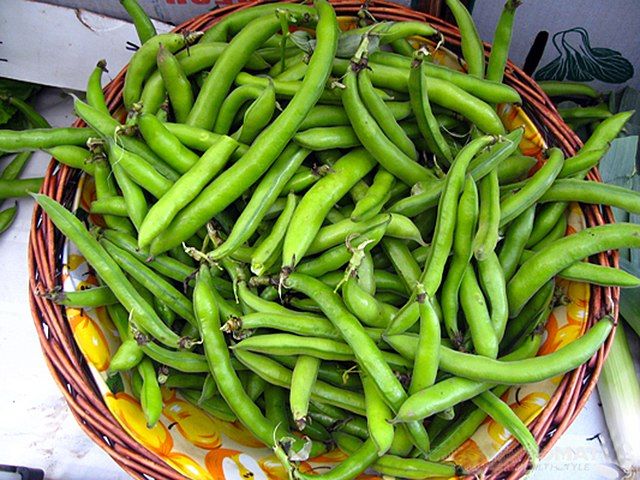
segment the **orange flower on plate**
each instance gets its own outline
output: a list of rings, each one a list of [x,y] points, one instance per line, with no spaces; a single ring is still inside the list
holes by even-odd
[[[192,404],[183,400],[177,399],[165,403],[163,412],[166,417],[176,424],[178,430],[189,442],[198,447],[205,449],[214,449],[220,447],[221,443],[220,436],[215,424],[205,412]]]
[[[261,458],[258,462],[261,468],[266,474],[269,480],[289,480],[289,473],[286,469],[274,454],[271,454]],[[298,470],[303,473],[307,473],[312,471],[311,465],[307,462],[301,462],[296,465]]]
[[[259,480],[271,480],[260,466],[257,460],[248,454],[235,450],[220,448],[215,450],[211,450],[205,457],[205,463],[208,470],[215,480],[221,480],[225,479],[230,480],[242,479]]]
[[[67,308],[66,313],[75,339],[79,347],[89,362],[99,371],[104,371],[109,367],[110,359],[110,354],[107,340],[100,326],[91,318],[83,313],[83,311],[73,308]]]
[[[538,355],[544,355],[556,351],[581,336],[583,325],[581,321],[572,320],[571,317],[567,317],[568,322],[564,325],[560,326],[557,318],[555,312],[553,312],[548,319],[546,327],[547,337],[540,349]]]
[[[468,439],[450,456],[450,460],[467,469],[475,467],[484,463],[488,460],[484,453],[480,449],[476,442],[472,439]]]
[[[169,431],[162,422],[158,422],[153,428],[149,429],[146,424],[145,416],[137,400],[127,393],[121,392],[116,394],[108,393],[105,396],[105,400],[109,409],[127,432],[140,443],[163,457],[168,455],[173,448],[173,440]]]

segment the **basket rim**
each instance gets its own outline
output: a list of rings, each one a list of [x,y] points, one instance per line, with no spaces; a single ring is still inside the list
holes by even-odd
[[[60,236],[49,219],[35,204],[28,248],[29,294],[32,314],[46,363],[82,429],[126,471],[136,478],[148,478],[145,474],[152,474],[155,478],[178,479],[185,478],[156,455],[138,443],[123,430],[108,410],[76,344],[62,309],[37,293],[55,286],[60,269]],[[589,362],[566,374],[547,405],[530,427],[541,448],[541,458],[547,453],[580,412],[592,392],[614,336],[615,327],[608,339]],[[542,116],[541,122],[548,131],[548,139],[553,139],[570,156],[583,144],[561,119],[553,103],[534,81],[509,60],[504,81],[518,90],[529,108]],[[437,18],[385,0],[330,0],[340,14],[356,13],[366,3],[372,13],[387,19],[428,21],[447,37],[447,46],[460,46],[460,35],[457,27]],[[470,473],[483,474],[488,478],[519,478],[529,467],[528,457],[517,442],[511,442],[496,458]],[[52,159],[41,190],[59,201],[69,197],[68,182],[73,183],[78,173]],[[611,314],[617,322],[619,288],[592,286],[588,325],[605,314]],[[209,27],[231,12],[270,2],[266,0],[254,0],[219,8],[179,24],[173,31],[195,30]],[[126,71],[126,67],[104,88],[109,109],[114,112],[122,102],[121,86]],[[613,223],[613,215],[609,207],[581,206],[588,225]],[[618,267],[618,252],[599,253],[597,263]],[[595,167],[588,175],[588,180],[603,181]],[[485,56],[490,51],[490,44],[485,43]],[[81,126],[79,119],[72,125]],[[568,388],[569,400],[564,398]]]

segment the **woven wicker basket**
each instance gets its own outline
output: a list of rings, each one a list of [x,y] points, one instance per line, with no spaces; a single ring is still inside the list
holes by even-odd
[[[108,410],[94,382],[83,357],[76,345],[63,309],[36,293],[59,286],[62,267],[62,250],[64,239],[37,205],[34,210],[28,255],[30,275],[30,301],[35,324],[47,364],[67,401],[73,414],[85,432],[135,478],[176,479],[184,478],[154,454],[140,445],[125,432]],[[541,447],[541,455],[545,455],[580,412],[595,385],[611,342],[611,338],[589,362],[565,376],[544,410],[529,427]],[[552,103],[531,78],[510,62],[504,80],[521,94],[525,110],[538,127],[548,144],[562,148],[567,155],[572,155],[581,145],[579,139],[562,121]],[[417,20],[430,22],[445,35],[447,45],[457,47],[460,43],[459,30],[437,18],[381,0],[368,1],[369,11],[380,20]],[[521,477],[529,465],[525,452],[515,441],[495,459],[474,473],[492,479]],[[52,161],[48,169],[42,191],[68,207],[72,205],[80,172]],[[618,289],[592,286],[591,290],[588,325],[605,314],[617,315]],[[262,3],[257,1],[220,8],[177,26],[176,31],[205,30],[228,13]],[[592,226],[614,221],[610,209],[586,205],[582,207],[588,225]],[[121,104],[121,93],[124,75],[124,70],[104,89],[110,110],[115,111]],[[362,4],[357,1],[335,1],[334,5],[339,15],[356,15]],[[608,252],[597,256],[597,263],[617,267],[617,252]],[[589,180],[601,181],[596,169],[589,173]]]

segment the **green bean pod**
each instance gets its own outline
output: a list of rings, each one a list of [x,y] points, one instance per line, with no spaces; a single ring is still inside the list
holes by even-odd
[[[389,422],[393,418],[393,414],[382,398],[374,382],[365,374],[361,376],[365,398],[368,430],[370,437],[377,447],[378,456],[384,455],[391,447],[394,437],[394,426]]]
[[[553,353],[524,360],[510,361],[502,361],[452,350],[441,346],[441,359],[440,366],[441,370],[463,377],[474,380],[513,385],[528,383],[533,383],[565,373],[576,368],[590,359],[602,345],[608,337],[613,326],[611,318],[605,317],[588,330],[584,335]]]
[[[114,142],[110,141],[108,144],[109,157],[119,164],[131,179],[154,196],[159,199],[171,188],[173,182],[161,174],[141,157],[120,147]]]
[[[640,193],[636,191],[619,186],[590,181],[575,179],[559,179],[553,183],[545,193],[539,200],[541,202],[564,202],[573,201],[582,203],[608,205],[626,210],[631,213],[640,214]]]
[[[158,120],[156,116],[148,113],[144,113],[139,116],[137,124],[143,137],[151,149],[168,164],[177,171],[182,174],[186,173],[198,160],[198,156],[193,152],[180,143],[180,141]]]
[[[358,91],[357,73],[353,68],[349,68],[343,81],[345,86],[342,96],[343,105],[353,128],[358,138],[367,150],[385,169],[404,182],[411,185],[420,180],[424,180],[433,176],[431,172],[419,164],[412,158],[403,153],[396,145],[389,140],[375,120],[367,110]]]
[[[521,104],[522,100],[518,92],[512,87],[500,82],[487,79],[480,79],[463,72],[429,62],[424,67],[429,78],[444,80],[454,85],[487,103],[512,103]],[[410,69],[411,57],[407,57],[380,50],[371,54],[370,59],[373,63],[399,69]]]
[[[522,138],[524,130],[519,128],[509,133],[496,142],[493,146],[489,147],[486,152],[481,153],[473,160],[469,166],[469,172],[476,182],[481,179],[498,166],[516,150]],[[409,216],[415,216],[438,204],[444,185],[444,181],[438,180],[434,182],[432,181],[426,186],[426,191],[410,196],[398,201],[389,208],[390,212],[398,213]]]
[[[330,150],[336,148],[344,149],[358,147],[361,143],[353,128],[346,126],[337,126],[335,127],[318,127],[299,132],[295,135],[294,140],[298,145],[313,151],[317,151]]]
[[[494,386],[491,382],[475,381],[456,376],[452,376],[438,382],[433,385],[414,394],[403,404],[395,420],[397,422],[402,422],[410,418],[415,419],[426,418],[450,408],[455,405],[472,398]],[[502,364],[521,362],[535,355],[540,345],[540,336],[535,336],[529,339],[511,353],[498,360],[490,360]],[[396,336],[400,338],[390,337],[386,339],[395,349],[405,349],[404,356],[414,355],[417,347],[417,339],[415,335],[405,335]],[[444,360],[442,356],[454,351],[440,346],[441,364]],[[471,357],[483,360],[489,360],[485,357],[463,354]]]
[[[420,285],[417,290],[417,295],[416,299],[419,305],[420,323],[420,333],[414,361],[414,367],[411,382],[409,389],[409,394],[412,394],[430,386],[435,383],[438,369],[439,359],[439,351],[441,335],[440,322],[431,300],[427,296]]]
[[[478,262],[478,276],[480,284],[490,305],[490,317],[499,342],[502,337],[506,327],[509,316],[507,295],[506,290],[506,283],[500,262],[496,253],[492,251],[486,258]]]
[[[615,139],[624,127],[630,118],[634,115],[635,111],[630,111],[626,112],[620,112],[608,118],[600,123],[589,138],[584,144],[581,151],[597,150],[605,148]]]
[[[495,169],[481,180],[479,186],[479,196],[480,206],[478,220],[478,230],[474,238],[472,247],[475,258],[479,261],[483,261],[494,252],[498,242],[500,234],[499,230],[500,218],[500,192],[498,176],[498,171]]]
[[[446,178],[445,184],[438,208],[438,217],[433,238],[434,238],[424,270],[423,281],[427,295],[433,297],[440,285],[446,261],[452,247],[455,224],[451,219],[455,218],[457,210],[457,199],[464,186],[466,171],[472,159],[480,150],[494,142],[493,138],[489,136],[483,136],[466,145],[456,157]]]
[[[161,45],[158,51],[156,62],[165,87],[170,100],[172,109],[177,122],[184,123],[193,105],[194,100],[192,88],[186,74],[182,68],[179,61],[171,52]]]
[[[15,219],[17,215],[18,210],[16,201],[13,206],[6,209],[0,211],[0,234],[6,231],[11,225]]]
[[[549,233],[559,221],[561,217],[565,215],[568,205],[564,202],[553,202],[545,205],[541,205],[538,212],[536,214],[532,229],[528,239],[525,244],[525,248],[529,248],[538,243],[548,236]]]
[[[293,474],[295,479],[302,480],[349,480],[355,478],[363,472],[377,460],[378,456],[378,450],[374,441],[370,438],[363,443],[351,452],[347,459],[331,469],[331,470],[320,475],[303,473],[297,470]]]
[[[267,445],[272,445],[276,440],[277,427],[266,418],[245,391],[232,364],[223,333],[220,330],[219,311],[211,289],[207,281],[202,279],[208,276],[207,266],[202,266],[199,272],[194,293],[194,305],[200,331],[203,340],[206,359],[221,395],[238,418],[258,439]]]
[[[333,172],[320,180],[304,195],[294,213],[286,233],[283,246],[283,267],[294,268],[304,256],[319,230],[326,215],[333,205],[349,191],[353,186],[357,182],[373,168],[375,163],[373,157],[364,150],[358,149],[351,152],[344,156],[333,165]]]
[[[192,46],[187,50],[179,52],[175,56],[179,63],[182,70],[187,77],[197,74],[201,74],[212,66],[227,47],[228,43],[211,43],[205,44],[199,43]],[[167,93],[161,73],[156,70],[147,80],[144,86],[140,102],[142,105],[142,112],[155,114],[160,108],[165,99]],[[246,64],[246,69],[261,70],[268,66],[262,58],[255,54],[252,54]]]
[[[292,372],[275,361],[267,357],[263,356],[241,349],[235,349],[234,354],[238,360],[255,373],[262,377],[269,383],[282,387],[289,388],[291,384]],[[359,415],[365,415],[365,403],[364,398],[361,394],[338,388],[321,381],[316,381],[313,385],[311,395],[311,400],[315,402],[327,403]]]
[[[289,399],[294,422],[298,430],[303,430],[307,424],[308,420],[308,411],[313,385],[316,381],[319,367],[320,367],[320,360],[316,357],[305,355],[300,355],[297,359],[292,375]]]
[[[112,162],[112,168],[116,181],[122,192],[127,209],[127,215],[138,230],[148,212],[148,205],[142,188],[133,181],[120,165],[116,162]]]
[[[500,184],[502,185],[522,180],[527,176],[529,172],[537,163],[537,158],[517,154],[510,157],[498,166],[498,179]]]
[[[533,467],[537,465],[539,458],[539,447],[535,439],[527,427],[508,405],[493,393],[487,391],[472,399],[473,403],[484,411],[498,423],[505,427],[518,441],[523,447],[528,454]]]
[[[86,149],[81,147],[70,145],[59,145],[61,146],[56,146],[46,149],[46,151],[59,162],[70,167],[83,170],[93,176],[93,166],[91,162],[91,153]]]
[[[291,192],[287,197],[287,202],[285,208],[276,221],[267,237],[262,242],[255,250],[251,259],[251,270],[254,274],[259,276],[263,274],[267,268],[270,268],[271,259],[273,255],[278,253],[281,248],[283,241],[297,205],[297,197]]]
[[[102,286],[82,290],[66,292],[62,291],[56,291],[48,292],[45,296],[57,304],[78,308],[94,308],[100,306],[111,305],[117,303],[117,299],[108,287]]]
[[[608,250],[625,247],[632,248],[640,248],[640,226],[625,223],[596,226],[584,229],[574,234],[559,239],[539,251],[521,266],[508,284],[507,289],[509,300],[510,313],[512,317],[518,314],[528,299],[545,283],[557,273],[577,261],[597,253]]]
[[[488,310],[484,296],[479,284],[472,265],[468,265],[461,282],[460,289],[460,301],[469,329],[476,354],[491,358],[495,358],[498,353],[499,343],[495,328]]]
[[[243,123],[237,134],[238,141],[242,143],[250,144],[264,128],[268,125],[276,110],[276,101],[275,90],[273,83],[269,83],[268,87],[264,89],[261,93],[249,107],[246,111],[244,115]]]
[[[446,3],[452,12],[461,34],[461,44],[462,54],[465,61],[467,70],[470,75],[483,79],[485,76],[485,71],[484,48],[474,22],[469,11],[460,0],[446,0]]]
[[[396,121],[393,114],[386,104],[376,93],[369,76],[368,70],[364,69],[359,72],[357,76],[358,90],[363,103],[371,115],[379,125],[384,134],[407,156],[413,159],[417,159],[417,153],[414,145],[405,132]]]
[[[42,178],[31,178],[27,179],[22,179],[6,180],[0,179],[0,200],[11,198],[27,196],[31,193],[39,191],[43,183],[44,179]]]
[[[26,151],[28,152],[21,152],[15,155],[11,162],[5,166],[0,174],[0,180],[14,180],[18,178],[24,169],[26,165],[32,156],[32,152]],[[71,148],[77,148],[75,147],[68,147]]]
[[[86,100],[89,105],[107,114],[111,115],[106,103],[101,81],[103,73],[107,71],[106,67],[107,65],[105,59],[99,61],[89,77],[87,84],[86,95]]]
[[[110,256],[117,262],[119,266],[133,278],[145,286],[153,295],[161,298],[172,310],[191,324],[195,323],[191,301],[182,294],[166,280],[158,275],[132,255],[109,242],[105,239],[101,239],[100,243]]]
[[[140,393],[141,405],[147,424],[147,428],[151,429],[156,425],[162,413],[163,401],[161,391],[157,379],[155,370],[152,363],[149,359],[144,359],[138,364],[137,369],[143,380],[142,388]]]
[[[525,185],[516,193],[509,196],[502,201],[500,205],[500,226],[502,227],[510,222],[532,205],[548,190],[561,170],[564,162],[564,155],[560,149],[553,148],[545,165],[526,181]]]
[[[300,337],[286,333],[274,333],[266,335],[254,335],[243,340],[232,347],[233,350],[251,351],[269,355],[285,356],[306,355],[315,357],[322,360],[342,362],[347,361],[353,361],[355,354],[347,344],[332,339],[315,337]],[[405,371],[411,364],[398,354],[390,352],[382,352],[383,359],[392,368]],[[372,337],[367,332],[368,338]]]
[[[534,225],[535,215],[535,205],[532,205],[512,221],[507,230],[499,254],[499,258],[506,281],[510,280],[517,269],[520,258],[527,244]]]
[[[310,152],[291,143],[281,154],[255,189],[251,199],[235,223],[229,236],[222,245],[217,247],[210,255],[213,260],[219,259],[231,254],[241,245],[251,237],[266,214],[269,208],[280,194],[285,186]]]
[[[139,229],[138,242],[139,246],[143,248],[149,245],[155,237],[163,231],[171,222],[177,213],[196,197],[201,190],[210,182],[225,165],[237,147],[237,141],[223,135],[215,144],[210,147],[182,177],[173,184],[151,208],[145,217]]]
[[[247,9],[241,9],[224,16],[221,20],[213,25],[205,34],[201,40],[201,43],[221,42],[226,42],[230,38],[234,36],[253,20],[260,17],[267,16],[275,14],[277,10],[285,8],[299,15],[312,15],[315,13],[312,7],[307,5],[277,2],[268,4],[258,5],[253,8]]]
[[[318,43],[309,63],[309,70],[296,94],[281,114],[256,139],[242,158],[219,176],[186,208],[176,217],[168,229],[153,242],[150,250],[154,253],[160,253],[169,249],[187,239],[207,222],[214,215],[220,212],[235,200],[251,185],[260,178],[286,146],[297,130],[304,117],[317,101],[330,72],[331,62],[337,46],[337,31],[335,14],[331,6],[324,0],[317,0],[317,8],[319,15],[319,20],[316,28]]]
[[[234,37],[222,54],[218,59],[206,79],[195,101],[193,108],[188,117],[186,124],[211,130],[215,124],[219,109],[235,77],[245,65],[249,57],[261,44],[278,31],[281,27],[279,15],[286,15],[291,19],[296,19],[296,13],[283,9],[281,12],[257,18],[252,21]]]
[[[119,147],[138,156],[147,164],[152,165],[160,174],[168,179],[175,181],[180,175],[161,159],[142,141],[130,136],[120,134],[119,132],[122,127],[119,122],[107,114],[86,104],[78,99],[74,99],[74,109],[77,115],[96,131],[105,142],[117,143]]]
[[[0,150],[7,153],[14,152],[29,151],[46,149],[62,145],[75,145],[80,146],[85,145],[87,141],[94,133],[90,128],[78,128],[67,127],[63,128],[51,128],[33,129],[22,131],[17,131],[5,129],[0,130]]]
[[[375,176],[371,185],[367,190],[366,194],[360,199],[356,203],[355,207],[351,215],[351,220],[357,222],[370,219],[381,211],[385,203],[389,200],[391,190],[394,185],[396,180],[394,176],[382,168],[379,168]]]
[[[493,41],[486,71],[486,79],[495,81],[502,82],[508,57],[513,31],[513,26],[517,7],[521,4],[520,0],[508,0],[505,4],[495,30]]]
[[[321,307],[324,313],[341,332],[344,338],[354,351],[359,365],[375,382],[386,403],[395,411],[406,398],[406,394],[399,381],[385,361],[383,356],[357,319],[346,310],[339,297],[320,281],[294,272],[285,279],[285,284],[315,300]],[[417,424],[409,425],[410,431],[415,442],[422,448],[427,449],[428,437],[422,426]]]
[[[141,43],[143,44],[158,34],[155,28],[149,17],[140,5],[137,0],[120,0],[120,4],[124,7],[132,20]]]
[[[439,477],[450,477],[458,475],[462,473],[461,468],[451,463],[438,463],[418,458],[404,458],[391,454],[387,454],[379,458],[371,467],[377,472],[392,477],[421,480],[426,478]],[[357,439],[346,433],[336,432],[334,435],[338,444],[339,448],[348,454],[352,454],[360,444]]]
[[[468,175],[458,205],[458,214],[453,235],[453,254],[447,275],[442,286],[441,299],[443,310],[444,323],[449,337],[457,344],[462,340],[457,321],[459,306],[458,302],[460,286],[472,256],[472,241],[477,222],[478,212],[478,195],[475,183],[472,178]]]
[[[140,49],[135,52],[129,64],[125,78],[123,90],[123,101],[125,106],[129,111],[134,103],[140,100],[144,81],[150,74],[156,63],[156,57],[161,44],[169,51],[173,52],[193,44],[203,35],[199,32],[193,32],[188,34],[171,33],[161,34],[155,36],[145,42]]]
[[[424,55],[421,51],[417,51],[414,55],[409,74],[408,85],[411,103],[419,129],[429,148],[433,152],[447,164],[450,164],[453,160],[453,155],[449,146],[442,133],[437,119],[433,114],[429,102],[427,77],[425,73],[424,63]]]
[[[111,198],[117,196],[117,190],[109,164],[104,158],[96,157],[94,160],[94,175],[96,194],[96,198],[99,200]],[[109,228],[129,233],[133,233],[134,227],[128,218],[105,215],[103,220]],[[128,215],[128,207],[127,212]]]
[[[537,83],[547,95],[551,97],[557,97],[561,96],[572,97],[587,97],[596,99],[600,97],[600,93],[595,90],[594,88],[587,84],[575,82],[563,81],[557,81],[550,80],[546,81],[541,81]]]
[[[347,308],[364,324],[373,327],[386,328],[394,313],[394,308],[387,309],[372,295],[368,293],[358,284],[358,279],[354,276],[350,275],[346,282],[342,286],[342,294],[343,300]]]

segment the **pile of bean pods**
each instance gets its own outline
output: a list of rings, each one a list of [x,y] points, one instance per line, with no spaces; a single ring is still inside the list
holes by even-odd
[[[143,44],[130,61],[122,96],[129,114],[123,125],[108,112],[100,86],[100,66],[89,80],[86,102],[75,100],[75,111],[88,127],[0,133],[0,149],[10,151],[45,149],[61,162],[94,176],[97,196],[90,213],[102,215],[105,227],[91,229],[53,199],[37,194],[37,201],[60,231],[76,245],[96,273],[101,286],[78,292],[47,292],[58,303],[78,307],[106,306],[123,341],[110,363],[111,373],[130,371],[133,391],[140,399],[149,427],[157,422],[162,412],[161,384],[173,388],[214,416],[242,423],[289,466],[294,478],[312,478],[295,465],[337,445],[349,458],[319,478],[350,479],[367,469],[406,479],[454,475],[462,470],[445,459],[489,416],[507,428],[535,462],[539,451],[531,432],[500,397],[510,385],[542,381],[569,371],[589,360],[609,336],[614,319],[604,317],[578,339],[553,353],[536,357],[546,319],[561,295],[555,293],[555,277],[614,286],[637,286],[640,280],[619,270],[582,261],[594,254],[622,247],[640,247],[640,225],[626,224],[594,226],[565,237],[568,202],[614,205],[640,214],[640,195],[631,191],[585,180],[631,114],[608,116],[576,156],[567,159],[559,148],[549,148],[543,160],[523,156],[518,149],[524,131],[505,132],[495,104],[521,102],[517,91],[502,82],[517,1],[506,2],[486,71],[483,48],[470,16],[458,0],[447,0],[461,31],[465,74],[432,63],[432,50],[439,47],[438,31],[421,22],[377,22],[364,12],[361,28],[340,32],[333,7],[325,0],[316,0],[314,5],[271,3],[231,13],[204,33],[154,35],[138,20]],[[415,37],[434,37],[433,49],[415,48]]]

